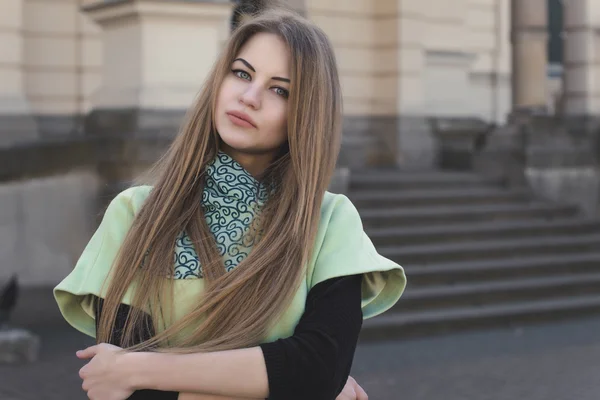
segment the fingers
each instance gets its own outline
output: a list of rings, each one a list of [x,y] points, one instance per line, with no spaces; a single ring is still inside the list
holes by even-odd
[[[95,345],[87,348],[83,350],[80,350],[76,352],[76,356],[81,359],[87,359],[92,358],[96,355],[97,351],[97,345]]]
[[[356,393],[356,400],[368,400],[368,396],[364,389],[359,385],[356,383],[354,388]]]
[[[350,384],[354,390],[355,394],[355,397],[351,400],[368,400],[368,396],[365,390],[357,383],[355,379],[350,376],[348,378],[348,384]]]
[[[335,400],[356,400],[356,394],[353,388],[349,387],[345,387],[343,391],[337,396]]]

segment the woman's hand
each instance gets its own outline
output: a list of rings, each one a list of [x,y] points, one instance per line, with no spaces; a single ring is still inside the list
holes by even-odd
[[[82,386],[83,390],[87,392],[88,398],[94,400],[126,400],[135,390],[132,386],[127,374],[123,367],[123,358],[127,353],[120,353],[121,349],[120,347],[105,343],[101,343],[76,352],[77,357],[81,359],[90,359],[92,360],[79,370],[79,375],[83,381]]]
[[[345,386],[340,394],[336,398],[336,400],[368,400],[368,395],[358,383],[350,376],[349,376]]]

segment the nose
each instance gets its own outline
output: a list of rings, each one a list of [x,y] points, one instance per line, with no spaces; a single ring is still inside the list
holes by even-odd
[[[248,85],[245,90],[241,93],[239,100],[241,103],[254,109],[260,108],[261,102],[260,91],[257,85]]]

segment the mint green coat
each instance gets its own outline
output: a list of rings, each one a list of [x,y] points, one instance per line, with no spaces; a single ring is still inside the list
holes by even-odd
[[[364,318],[370,318],[385,312],[398,301],[405,288],[406,280],[402,267],[390,260],[379,255],[363,229],[360,217],[355,207],[346,196],[326,192],[323,199],[317,236],[311,259],[305,267],[304,278],[291,303],[264,340],[268,342],[291,336],[303,313],[308,292],[317,284],[331,278],[363,273],[362,296],[362,309]],[[129,228],[152,188],[148,186],[136,186],[123,191],[114,198],[107,209],[100,225],[85,248],[74,268],[54,289],[54,296],[65,320],[78,330],[95,338],[95,323],[92,305],[94,296],[104,297],[106,290],[101,290],[104,281]],[[255,211],[267,199],[267,190],[236,162],[224,153],[219,153],[207,170],[207,179],[203,199],[207,223],[216,239],[217,245],[228,271],[236,267],[251,250],[252,243],[242,243],[241,238],[253,216]],[[183,231],[175,241],[174,268],[175,321],[186,314],[204,289],[201,266],[193,246]],[[121,301],[125,304],[131,304],[133,291],[131,287]]]

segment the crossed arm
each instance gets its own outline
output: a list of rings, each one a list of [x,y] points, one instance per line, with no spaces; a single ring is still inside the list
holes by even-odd
[[[293,336],[252,348],[219,352],[180,355],[160,353],[134,353],[127,359],[132,363],[130,367],[135,387],[140,388],[129,399],[215,400],[280,399],[292,400],[299,399],[332,400],[341,392],[347,382],[362,321],[362,313],[360,307],[360,295],[361,277],[357,276],[337,278],[319,284],[309,291],[306,308]],[[101,303],[98,308],[97,321],[101,311]],[[127,309],[119,311],[126,316]],[[121,341],[115,338],[115,345]]]

